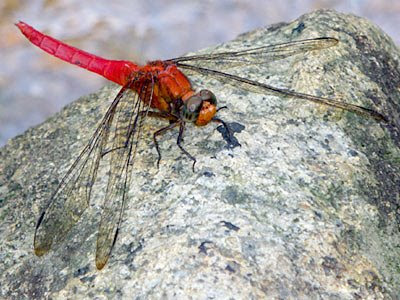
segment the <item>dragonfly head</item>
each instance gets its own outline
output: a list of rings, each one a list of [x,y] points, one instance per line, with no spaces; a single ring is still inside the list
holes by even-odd
[[[216,107],[217,103],[216,96],[209,90],[204,89],[185,100],[181,112],[182,116],[186,121],[193,122],[198,126],[203,126],[208,124],[213,118],[217,111]]]

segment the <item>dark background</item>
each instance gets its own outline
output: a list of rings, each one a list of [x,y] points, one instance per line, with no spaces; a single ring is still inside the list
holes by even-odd
[[[107,0],[88,1],[72,0],[36,0],[30,1],[0,0],[0,146],[6,143],[8,139],[41,122],[65,105],[82,95],[95,91],[107,82],[103,79],[88,72],[55,59],[28,43],[13,24],[20,19],[42,31],[75,46],[108,58],[144,61],[157,58],[166,59],[232,39],[237,35],[244,32],[278,22],[288,22],[307,12],[322,8],[329,8],[365,17],[377,24],[399,44],[400,0],[355,0],[349,1],[335,0],[249,1],[161,0],[148,1],[130,0],[111,1]]]

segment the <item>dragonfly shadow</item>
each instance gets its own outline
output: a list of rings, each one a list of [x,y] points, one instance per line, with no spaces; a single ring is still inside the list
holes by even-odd
[[[223,125],[218,126],[217,128],[218,132],[220,132],[223,138],[227,143],[226,147],[229,149],[233,149],[241,145],[238,140],[234,135],[235,133],[239,133],[245,129],[245,126],[237,122],[230,122],[226,124],[229,128],[230,131],[230,135],[228,131]]]

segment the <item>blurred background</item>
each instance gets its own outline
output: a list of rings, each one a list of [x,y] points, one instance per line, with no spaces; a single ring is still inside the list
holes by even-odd
[[[392,37],[396,44],[400,43],[400,0],[269,0],[238,0],[234,1],[220,0],[150,0],[146,1],[134,0],[86,0],[0,0],[0,146],[4,145],[10,138],[21,133],[29,127],[38,124],[67,104],[80,96],[95,91],[105,84],[105,80],[96,75],[65,63],[48,55],[32,45],[22,36],[14,25],[15,21],[22,20],[47,34],[93,53],[109,58],[132,60],[142,62],[151,59],[167,59],[235,38],[239,34],[260,27],[279,22],[288,22],[307,12],[322,8],[329,8],[365,17],[377,24]]]

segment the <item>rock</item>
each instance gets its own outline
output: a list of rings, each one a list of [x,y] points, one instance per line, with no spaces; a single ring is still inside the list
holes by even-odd
[[[400,222],[400,104],[400,85],[399,51],[389,37],[365,19],[329,11],[315,11],[289,23],[282,23],[241,35],[235,40],[217,47],[217,51],[228,50],[323,36],[336,37],[341,42],[335,47],[296,55],[270,63],[262,63],[232,70],[234,74],[313,95],[331,97],[379,111],[389,119],[386,123],[302,100],[267,94],[258,94],[199,75],[190,76],[195,85],[214,90],[221,104],[230,108],[219,113],[222,119],[245,126],[235,136],[242,146],[229,149],[214,125],[202,128],[186,127],[184,148],[197,158],[196,171],[192,172],[191,163],[175,144],[177,132],[166,134],[160,143],[163,157],[158,171],[156,165],[157,155],[150,134],[165,124],[153,119],[144,127],[146,133],[138,153],[121,229],[110,260],[103,270],[98,271],[94,263],[95,243],[107,170],[102,169],[90,206],[65,240],[43,257],[34,257],[32,245],[37,219],[63,175],[85,145],[118,89],[115,85],[106,87],[96,94],[83,97],[40,125],[15,138],[0,150],[0,231],[1,235],[0,298],[13,299],[72,298],[172,298],[258,299],[265,298],[301,299],[318,298],[337,299],[394,298],[400,294],[400,258],[398,226]]]

